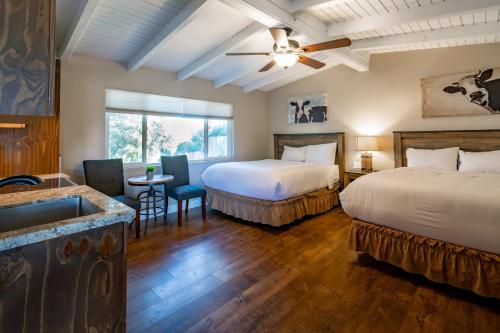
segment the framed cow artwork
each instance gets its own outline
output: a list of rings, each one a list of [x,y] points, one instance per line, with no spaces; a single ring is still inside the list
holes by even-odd
[[[288,97],[288,123],[293,124],[316,123],[322,123],[327,121],[327,93],[315,93],[311,94],[292,96]]]
[[[459,116],[489,115],[494,114],[500,114],[500,68],[479,70],[474,72],[422,79],[421,84],[423,101],[422,106],[422,114],[423,118],[432,117]]]

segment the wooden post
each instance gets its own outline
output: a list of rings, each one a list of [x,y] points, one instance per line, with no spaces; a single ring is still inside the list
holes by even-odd
[[[202,196],[202,216],[205,221],[206,219],[206,196],[204,196],[206,195]]]
[[[178,226],[181,226],[182,224],[182,200],[178,200],[178,213],[177,211],[178,219]]]
[[[140,208],[138,209],[136,209],[135,226],[136,239],[140,239]]]

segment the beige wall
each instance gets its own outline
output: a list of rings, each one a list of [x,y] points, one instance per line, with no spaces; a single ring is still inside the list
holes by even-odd
[[[272,133],[324,132],[343,131],[347,133],[347,168],[351,167],[353,161],[359,161],[359,153],[354,150],[355,138],[356,134],[380,135],[383,150],[374,154],[374,167],[380,169],[394,167],[392,131],[397,130],[487,129],[500,127],[500,115],[489,115],[485,116],[423,119],[421,115],[421,100],[420,79],[428,77],[464,72],[491,67],[500,67],[500,44],[486,45],[373,55],[371,60],[370,71],[362,73],[356,72],[344,66],[339,66],[271,91],[268,96],[269,127],[268,144],[268,156],[273,156]],[[328,122],[324,124],[315,124],[291,125],[287,124],[287,97],[291,95],[317,92],[326,91],[328,95]]]
[[[116,88],[148,92],[180,97],[186,97],[233,104],[234,110],[235,159],[240,160],[260,159],[266,157],[267,113],[266,94],[262,92],[244,94],[240,87],[232,86],[215,89],[210,81],[195,78],[177,82],[174,73],[145,69],[134,72],[128,72],[120,65],[110,61],[79,55],[74,55],[69,62],[63,62],[61,73],[61,142],[62,170],[79,182],[83,182],[82,161],[86,159],[99,159],[105,157],[105,88]],[[199,175],[207,165],[206,163],[192,163],[191,168],[191,175],[195,183],[199,183]]]
[[[174,73],[145,69],[130,74],[122,66],[113,62],[80,55],[73,56],[70,61],[62,63],[61,90],[61,143],[62,169],[78,181],[82,181],[81,161],[85,159],[105,158],[105,113],[104,90],[110,87],[230,103],[234,105],[235,119],[235,158],[239,160],[261,159],[267,156],[272,157],[272,133],[324,132],[343,131],[347,133],[347,168],[359,159],[359,153],[354,150],[355,135],[360,134],[382,135],[382,151],[375,153],[374,166],[380,169],[393,167],[392,130],[488,129],[500,127],[500,115],[468,117],[422,119],[421,114],[420,78],[464,72],[487,67],[500,67],[500,44],[487,45],[374,55],[371,60],[370,71],[362,73],[356,72],[344,66],[339,66],[295,82],[267,93],[259,92],[244,94],[239,87],[229,86],[215,90],[210,81],[199,79],[177,81]],[[291,95],[316,92],[328,92],[329,121],[325,124],[287,125],[287,97]],[[191,164],[194,181],[199,182],[199,175],[208,164]]]

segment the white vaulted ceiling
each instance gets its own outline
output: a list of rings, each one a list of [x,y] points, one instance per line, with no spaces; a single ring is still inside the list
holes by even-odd
[[[162,45],[153,58],[147,62],[147,66],[160,69],[176,72],[180,71],[185,67],[222,42],[228,39],[237,32],[245,28],[253,22],[250,18],[243,16],[233,9],[217,1],[213,1],[205,8],[193,22],[180,31],[170,40]]]
[[[391,52],[500,42],[500,0],[239,0],[56,0],[56,45],[61,59],[68,59],[75,52],[117,61],[130,71],[145,67],[175,72],[179,81],[193,76],[212,80],[216,88],[230,83],[240,86],[246,92],[258,89],[266,91],[318,72],[299,63],[286,71],[276,66],[268,72],[258,73],[259,69],[272,59],[262,56],[226,57],[225,52],[243,52],[270,51],[274,42],[267,29],[274,26],[288,26],[294,29],[294,37],[303,45],[343,37],[351,38],[353,42],[350,48],[319,52],[311,56],[328,64],[320,70],[343,64],[359,71],[369,70],[369,56],[374,53]]]

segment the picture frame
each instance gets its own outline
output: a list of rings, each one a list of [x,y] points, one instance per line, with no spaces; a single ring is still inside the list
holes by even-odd
[[[327,95],[326,91],[321,93],[315,93],[292,96],[288,96],[288,109],[287,118],[289,124],[323,123],[327,121]]]

